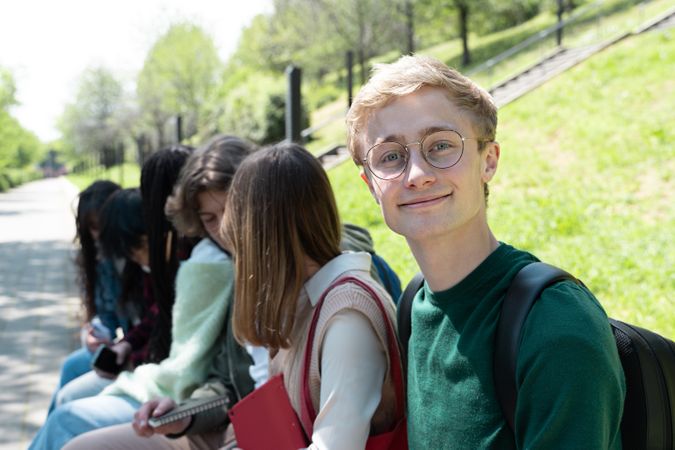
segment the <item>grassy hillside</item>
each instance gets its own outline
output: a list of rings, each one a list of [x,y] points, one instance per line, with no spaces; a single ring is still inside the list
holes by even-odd
[[[650,33],[628,39],[560,76],[501,110],[498,136],[502,149],[499,171],[491,186],[489,220],[498,239],[527,250],[578,275],[596,294],[610,315],[653,329],[672,337],[675,333],[675,133],[675,80],[672,76],[675,65],[675,30]],[[353,165],[349,162],[329,172],[343,219],[369,227],[380,252],[407,282],[417,269],[403,239],[390,232],[383,223],[378,209]]]
[[[472,72],[488,60],[497,56],[506,50],[539,33],[556,23],[556,17],[550,12],[545,11],[526,22],[511,28],[480,36],[471,34],[469,41],[472,54],[473,64],[461,70],[466,73],[472,73],[471,77],[485,88],[489,88],[530,66],[557,49],[555,34],[551,34],[545,39],[522,49],[514,55],[488,69]],[[653,0],[639,3],[635,0],[605,0],[600,2],[594,2],[578,9],[574,12],[575,19],[565,27],[563,45],[570,48],[601,42],[635,29],[649,19],[657,17],[675,7],[675,0]],[[311,152],[318,153],[345,140],[343,119],[338,115],[345,110],[347,102],[345,93],[339,99],[312,112],[311,122],[313,126],[327,122],[331,118],[336,118],[311,136],[315,139],[306,145]],[[462,44],[457,38],[422,50],[419,52],[434,57],[453,67],[461,68]],[[399,55],[395,52],[391,52],[385,55],[373,58],[370,63],[394,61]],[[333,76],[328,76],[326,80],[333,80]]]

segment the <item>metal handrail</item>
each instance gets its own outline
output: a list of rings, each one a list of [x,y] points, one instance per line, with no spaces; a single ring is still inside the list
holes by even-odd
[[[320,124],[303,129],[300,133],[301,137],[305,139],[312,134],[320,129],[325,127],[330,124],[336,120],[345,116],[347,111],[344,110],[331,116],[320,123]]]
[[[469,76],[482,71],[488,70],[508,58],[534,43],[544,40],[551,34],[566,26],[580,15],[600,6],[606,0],[599,0],[595,2],[581,7],[576,10],[569,16],[565,19],[531,36],[496,56],[487,60],[483,63],[465,72]]]

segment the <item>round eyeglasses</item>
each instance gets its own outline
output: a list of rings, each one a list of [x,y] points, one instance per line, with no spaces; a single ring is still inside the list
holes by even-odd
[[[375,177],[385,180],[394,179],[401,175],[406,169],[409,159],[410,145],[418,143],[422,155],[426,162],[437,169],[447,169],[457,164],[463,155],[464,141],[469,139],[476,140],[479,144],[486,141],[473,138],[465,138],[456,130],[439,130],[426,135],[418,142],[404,144],[394,141],[388,141],[377,144],[369,149],[363,162]]]

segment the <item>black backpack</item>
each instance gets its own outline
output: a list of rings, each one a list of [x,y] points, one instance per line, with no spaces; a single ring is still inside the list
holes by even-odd
[[[653,449],[664,450],[675,449],[675,343],[651,331],[609,318],[625,376],[627,389],[621,426],[623,448],[629,450]],[[494,376],[498,400],[509,427],[513,430],[517,390],[515,379],[516,362],[521,336],[521,329],[532,306],[546,287],[563,280],[570,280],[582,285],[584,284],[568,273],[556,267],[539,262],[529,264],[519,271],[506,293],[495,337],[494,373],[499,373],[500,377]],[[407,366],[408,341],[411,333],[410,318],[413,298],[425,281],[419,272],[407,286],[399,302],[397,315],[399,337],[401,342],[404,365]]]

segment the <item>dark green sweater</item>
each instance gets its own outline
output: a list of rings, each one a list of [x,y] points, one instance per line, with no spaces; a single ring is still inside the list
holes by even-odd
[[[493,367],[493,346],[495,330],[505,292],[518,270],[537,258],[503,243],[496,250],[462,281],[447,291],[432,293],[426,285],[415,297],[412,312],[412,332],[409,345],[408,394],[408,429],[411,449],[547,449],[621,449],[620,422],[625,394],[624,377],[606,314],[592,294],[570,282],[559,283],[545,290],[525,321],[516,374],[519,391],[515,422],[515,437],[504,420],[495,394]]]

